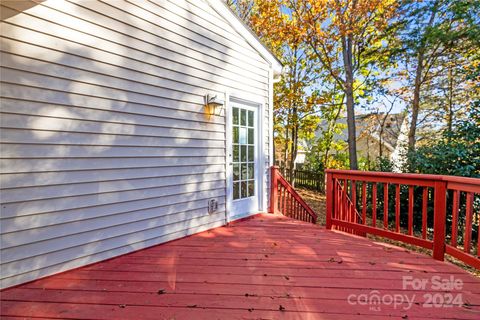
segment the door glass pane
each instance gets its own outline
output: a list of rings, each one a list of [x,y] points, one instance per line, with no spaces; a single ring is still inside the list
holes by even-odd
[[[248,111],[248,125],[249,127],[253,127],[254,125],[254,112],[252,111]]]
[[[254,177],[254,165],[253,163],[249,163],[248,166],[248,179],[253,179]]]
[[[233,115],[232,119],[233,121],[231,122],[235,125],[238,125],[239,123],[239,109],[237,108],[233,108],[232,111]]]
[[[239,150],[240,146],[238,145],[233,145],[233,162],[239,162],[240,157],[239,154]]]
[[[247,181],[242,181],[241,184],[241,198],[246,198],[248,196],[247,187]]]
[[[250,180],[248,184],[248,195],[249,197],[254,196],[254,180]]]
[[[240,197],[240,192],[239,188],[240,186],[239,182],[234,182],[233,185],[233,199],[236,200],[234,199],[239,199]]]
[[[248,146],[248,160],[249,162],[253,162],[254,160],[254,146]]]
[[[242,163],[241,166],[241,180],[245,180],[248,179],[247,172],[247,165],[246,163]]]
[[[234,126],[233,129],[233,143],[239,143],[239,128],[236,126]]]
[[[243,109],[241,109],[240,112],[240,125],[245,126],[246,126],[246,122],[247,122],[246,118],[246,114],[247,110]]]
[[[240,156],[241,162],[246,162],[247,160],[247,146],[245,145],[241,145],[241,154]]]
[[[248,131],[248,144],[252,144],[253,146],[254,142],[254,128],[249,128]]]
[[[255,125],[255,111],[245,109],[236,107],[238,108],[232,108],[233,117],[232,118],[232,133],[233,147],[232,162],[233,178],[233,199],[235,200],[254,196],[255,194],[255,148],[255,136],[256,132]]]
[[[247,144],[247,128],[243,127],[240,127],[239,138],[239,143],[242,144]]]
[[[234,164],[233,167],[233,180],[236,181],[240,180],[240,165],[238,164]]]

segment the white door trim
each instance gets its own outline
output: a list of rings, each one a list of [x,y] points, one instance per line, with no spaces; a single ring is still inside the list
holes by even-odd
[[[265,188],[265,149],[264,144],[266,139],[264,129],[264,119],[265,115],[264,108],[265,107],[264,103],[243,99],[237,95],[226,92],[225,97],[225,115],[226,155],[226,219],[226,223],[233,221],[232,207],[233,199],[232,195],[233,175],[233,169],[231,165],[232,159],[232,113],[231,102],[235,102],[242,103],[248,106],[252,106],[257,108],[257,121],[258,161],[256,164],[258,174],[256,184],[257,184],[258,208],[258,212],[265,211]]]

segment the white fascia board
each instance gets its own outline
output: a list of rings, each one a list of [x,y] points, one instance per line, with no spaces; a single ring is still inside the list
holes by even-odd
[[[277,58],[239,18],[233,12],[222,0],[206,0],[207,3],[221,16],[258,52],[267,62],[269,62],[273,70],[274,78],[276,78],[282,74],[283,65]]]

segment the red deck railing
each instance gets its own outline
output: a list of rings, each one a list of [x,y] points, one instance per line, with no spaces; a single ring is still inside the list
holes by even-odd
[[[307,222],[316,223],[317,219],[317,215],[300,196],[290,184],[281,174],[278,167],[272,166],[271,169],[271,181],[270,204],[269,213],[281,213],[286,216],[299,220]]]
[[[372,234],[433,250],[433,257],[438,260],[443,260],[446,253],[480,270],[480,179],[435,175],[386,173],[382,172],[368,172],[349,170],[326,170],[327,215],[326,224],[328,229],[334,228],[343,231],[358,234]]]

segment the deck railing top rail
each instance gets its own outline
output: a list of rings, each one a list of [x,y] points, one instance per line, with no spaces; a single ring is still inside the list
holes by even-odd
[[[328,169],[324,172],[339,175],[349,175],[351,178],[356,177],[379,177],[388,179],[389,178],[396,178],[416,180],[437,181],[441,181],[462,183],[480,186],[480,178],[474,178],[455,176],[444,175],[426,174],[402,173],[385,172],[371,171],[349,170]]]

